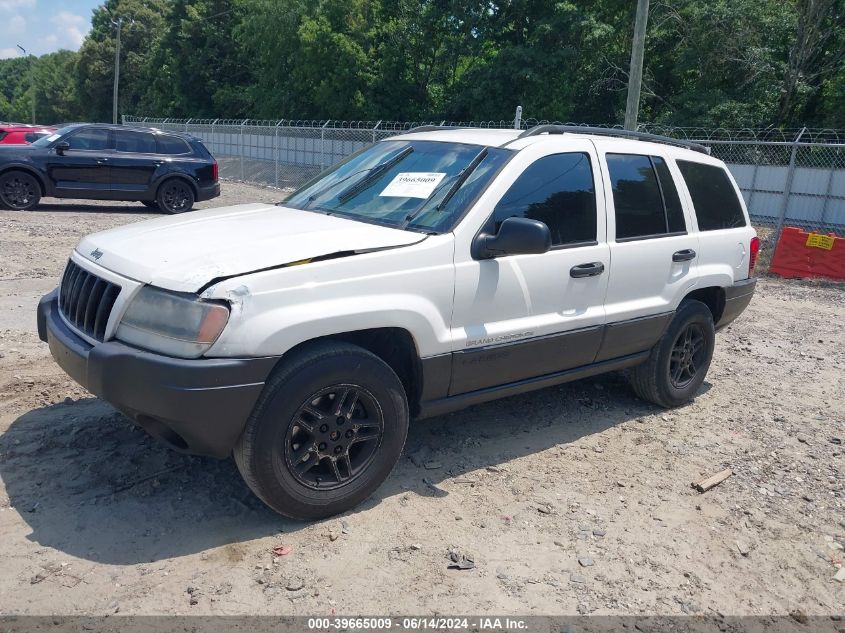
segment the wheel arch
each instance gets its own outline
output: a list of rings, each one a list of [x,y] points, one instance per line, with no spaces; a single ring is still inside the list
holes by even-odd
[[[160,178],[156,183],[154,187],[154,199],[157,199],[160,188],[171,179],[178,179],[183,181],[191,187],[195,199],[195,201],[198,195],[198,185],[189,177],[180,173],[169,173],[160,177]]]
[[[415,339],[409,331],[400,327],[378,327],[367,329],[329,334],[304,341],[294,346],[283,355],[279,362],[283,362],[290,354],[324,341],[335,341],[348,343],[365,349],[385,362],[398,376],[405,390],[411,415],[416,416],[419,410],[422,388],[422,364]]]
[[[35,178],[39,185],[41,192],[41,196],[47,196],[49,192],[47,188],[46,183],[38,171],[29,166],[17,164],[12,164],[3,167],[0,171],[0,176],[1,176],[11,171],[22,171]]]
[[[681,301],[681,305],[685,302],[692,300],[697,300],[704,304],[709,308],[712,315],[714,323],[718,323],[724,311],[726,300],[725,290],[721,287],[717,286],[710,286],[696,289],[688,293]]]

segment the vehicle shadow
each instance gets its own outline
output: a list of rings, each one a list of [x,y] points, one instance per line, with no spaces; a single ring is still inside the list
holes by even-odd
[[[57,202],[41,202],[34,208],[25,213],[36,213],[41,212],[54,213],[58,212],[71,213],[91,213],[101,214],[106,213],[129,214],[161,214],[160,210],[148,208],[139,202],[103,202],[96,204],[72,200],[57,199]]]
[[[307,524],[284,519],[265,507],[244,484],[233,461],[182,455],[155,441],[104,402],[91,398],[71,404],[57,404],[30,411],[15,420],[0,438],[0,474],[11,505],[31,528],[30,540],[80,558],[110,564],[135,564],[196,553],[207,549],[300,529]],[[378,505],[383,499],[410,492],[431,497],[449,494],[439,486],[440,482],[574,441],[660,409],[636,399],[620,374],[608,375],[501,400],[413,424],[402,460],[376,494],[349,514]]]

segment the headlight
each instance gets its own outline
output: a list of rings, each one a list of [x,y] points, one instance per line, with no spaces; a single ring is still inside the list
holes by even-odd
[[[229,317],[229,308],[225,303],[204,301],[192,295],[173,293],[146,286],[133,298],[121,320],[115,336],[122,341],[145,349],[183,358],[197,358],[210,348],[225,327]]]

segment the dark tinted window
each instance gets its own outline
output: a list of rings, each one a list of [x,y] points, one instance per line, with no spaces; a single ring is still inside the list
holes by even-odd
[[[679,160],[678,165],[688,188],[697,217],[699,229],[705,231],[746,226],[746,221],[736,191],[724,169],[720,167],[687,161]]]
[[[48,135],[44,133],[25,133],[24,139],[27,143],[31,143],[43,137]]]
[[[149,133],[129,131],[117,131],[115,134],[115,147],[117,151],[135,153],[156,153],[156,144],[155,137]]]
[[[666,163],[662,158],[654,156],[651,157],[658,179],[661,189],[665,206],[669,233],[686,232],[686,226],[681,203],[676,186]]]
[[[0,131],[0,141],[2,141],[8,134],[8,132],[4,131]]]
[[[109,130],[94,128],[92,129],[84,129],[76,133],[67,138],[70,148],[76,150],[104,150],[110,148],[109,139]]]
[[[544,222],[550,229],[553,245],[596,241],[596,228],[597,216],[593,175],[589,157],[586,153],[564,153],[541,158],[526,168],[498,203],[493,212],[497,230],[503,220],[510,217],[526,217]]]
[[[183,154],[190,153],[190,148],[184,140],[177,137],[165,135],[160,135],[156,137],[158,153],[167,154]]]
[[[620,239],[663,234],[667,232],[665,211],[660,189],[650,157],[637,155],[607,154],[607,160],[613,193],[616,223],[616,238]]]

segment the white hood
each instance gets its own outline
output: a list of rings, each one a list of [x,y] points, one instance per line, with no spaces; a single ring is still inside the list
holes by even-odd
[[[408,245],[426,239],[421,234],[315,213],[260,203],[255,203],[198,211],[131,224],[87,236],[81,240],[76,249],[80,255],[118,274],[159,287],[175,291],[195,292],[215,278],[238,275],[339,252],[362,251]]]

